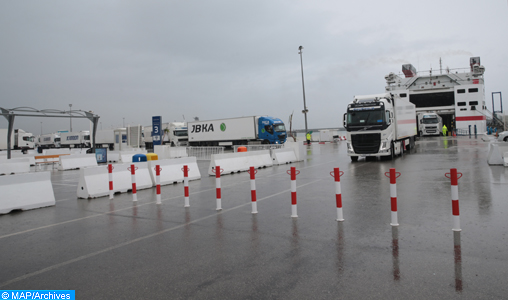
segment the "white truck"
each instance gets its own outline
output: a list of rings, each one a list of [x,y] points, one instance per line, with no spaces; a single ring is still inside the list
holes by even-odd
[[[164,123],[161,125],[162,129],[162,144],[169,144],[172,146],[188,146],[188,136],[187,127],[185,122],[170,122],[168,123]],[[145,143],[146,148],[153,149],[152,126],[145,126],[143,129],[143,139]]]
[[[95,143],[97,148],[109,148],[111,151],[115,149],[115,130],[113,129],[108,129],[104,130],[97,130],[95,139]]]
[[[280,119],[267,116],[251,116],[249,117],[244,117],[203,121],[188,122],[188,140],[190,146],[221,146],[244,145],[251,143],[276,144],[284,144],[287,136],[284,124]]]
[[[26,132],[21,129],[14,129],[11,135],[11,150],[16,150],[20,149],[23,150],[34,149],[35,142],[35,138],[33,134]],[[8,129],[0,129],[0,150],[8,150]]]
[[[60,142],[62,148],[86,148],[90,147],[90,135],[89,131],[82,131],[78,132],[62,132],[61,134],[61,138]]]
[[[347,133],[347,153],[353,162],[357,161],[360,156],[366,157],[377,157],[390,159],[394,159],[395,155],[401,155],[403,151],[414,147],[415,137],[417,133],[416,128],[416,116],[415,105],[408,101],[407,94],[402,97],[398,94],[386,93],[382,94],[359,96],[355,96],[353,101],[348,105],[346,114],[344,114],[343,123]]]
[[[50,133],[52,134],[46,134],[39,136],[38,147],[39,147],[43,149],[56,148],[60,148],[60,135],[55,133]]]
[[[438,135],[442,135],[442,130],[443,126],[442,117],[437,114],[438,113],[432,112],[421,112],[417,114],[418,135],[421,136]]]

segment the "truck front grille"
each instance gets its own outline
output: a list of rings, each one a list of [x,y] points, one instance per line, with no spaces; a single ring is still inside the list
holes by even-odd
[[[356,134],[352,135],[352,144],[354,151],[358,154],[371,154],[378,153],[380,146],[381,140],[379,132],[374,134]]]

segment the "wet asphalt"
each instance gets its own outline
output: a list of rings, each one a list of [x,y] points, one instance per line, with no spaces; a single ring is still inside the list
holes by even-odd
[[[76,290],[76,299],[506,299],[508,294],[508,167],[487,165],[488,144],[478,139],[466,137],[432,137],[418,140],[414,150],[392,161],[360,161],[352,163],[346,153],[345,142],[309,145],[307,158],[301,162],[261,169],[256,174],[258,214],[252,214],[249,175],[245,172],[222,176],[222,211],[216,211],[215,178],[207,175],[208,161],[199,162],[202,179],[190,182],[190,208],[184,208],[184,189],[182,183],[162,187],[162,205],[155,204],[156,189],[138,191],[138,203],[133,203],[131,193],[117,194],[113,201],[105,197],[85,200],[76,198],[79,170],[51,172],[56,201],[54,207],[12,213],[0,216],[0,290],[31,289]],[[464,175],[459,180],[459,191],[461,232],[453,232],[450,180],[445,177],[451,167]],[[391,227],[390,184],[385,174],[392,167],[402,174],[397,180],[398,227]],[[329,175],[335,166],[345,173],[341,178],[344,222],[337,222],[334,179]],[[290,176],[286,172],[292,165],[300,171],[297,180],[298,218],[291,218]]]

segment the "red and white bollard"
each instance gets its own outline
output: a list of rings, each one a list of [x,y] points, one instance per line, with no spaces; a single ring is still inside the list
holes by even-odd
[[[255,179],[255,175],[257,172],[253,166],[251,166],[248,172],[250,175],[251,196],[252,208],[252,214],[256,214],[258,213],[257,208],[257,201],[256,190]]]
[[[291,197],[292,209],[292,213],[291,217],[298,217],[297,212],[297,203],[296,184],[296,176],[301,172],[295,169],[295,167],[291,167],[291,169],[287,171],[287,174],[290,174],[291,178]]]
[[[137,201],[137,197],[136,184],[135,170],[138,169],[133,163],[132,165],[127,169],[131,171],[132,187],[133,201]]]
[[[401,173],[400,172],[396,172],[395,168],[390,168],[390,172],[386,172],[385,175],[386,176],[390,178],[390,186],[391,208],[391,224],[389,225],[395,226],[399,226],[398,222],[397,209],[397,201],[396,182],[396,178],[400,177]]]
[[[108,164],[109,182],[109,199],[113,199],[114,198],[113,183],[113,170],[114,168],[112,164]]]
[[[161,194],[160,177],[160,173],[162,169],[161,169],[160,165],[156,165],[155,169],[156,175],[156,204],[161,204]]]
[[[221,166],[216,166],[215,169],[212,169],[212,173],[213,171],[216,175],[216,207],[217,205],[216,210],[222,210],[221,203],[221,185],[220,176],[221,174],[224,170],[219,167]]]
[[[446,173],[445,175],[446,177],[451,179],[451,190],[452,210],[453,226],[452,230],[455,231],[461,231],[460,224],[459,204],[458,189],[458,179],[462,177],[463,173],[458,173],[456,168],[452,168],[451,170],[450,168],[450,173]]]
[[[185,198],[184,203],[184,207],[188,207],[190,206],[189,201],[189,188],[188,173],[190,169],[189,169],[187,165],[184,165],[182,169],[182,170],[184,174],[184,196]]]
[[[337,211],[337,217],[336,221],[340,221],[340,222],[344,221],[343,217],[342,204],[341,187],[340,182],[340,178],[344,173],[345,172],[339,170],[339,168],[334,168],[334,171],[330,172],[330,174],[335,180],[336,203]]]

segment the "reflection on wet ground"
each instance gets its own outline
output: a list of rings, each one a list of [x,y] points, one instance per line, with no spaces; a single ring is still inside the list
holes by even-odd
[[[216,211],[215,178],[207,176],[208,162],[198,162],[203,179],[190,182],[191,207],[183,208],[183,184],[162,186],[162,205],[155,204],[155,192],[150,190],[138,190],[138,202],[133,202],[131,193],[117,194],[112,201],[106,197],[86,200],[75,198],[79,171],[52,172],[57,206],[0,216],[0,250],[3,258],[0,270],[0,286],[4,289],[74,289],[79,298],[172,298],[213,299],[217,298],[296,299],[427,299],[431,298],[503,299],[508,293],[506,278],[508,273],[507,230],[508,203],[506,197],[508,174],[507,168],[486,165],[487,144],[469,137],[432,137],[418,140],[414,150],[392,161],[364,160],[352,163],[346,154],[345,143],[307,146],[308,157],[302,162],[262,169],[256,175],[258,214],[251,214],[250,178],[246,172],[222,176],[222,211]],[[444,176],[453,167],[464,175],[458,181],[462,232],[452,232],[450,180]],[[391,226],[390,183],[384,174],[394,167],[402,175],[397,179],[398,227]],[[340,181],[345,222],[337,222],[334,179],[329,174],[336,167],[345,172]],[[298,218],[291,218],[290,177],[285,173],[291,166],[297,167]]]

